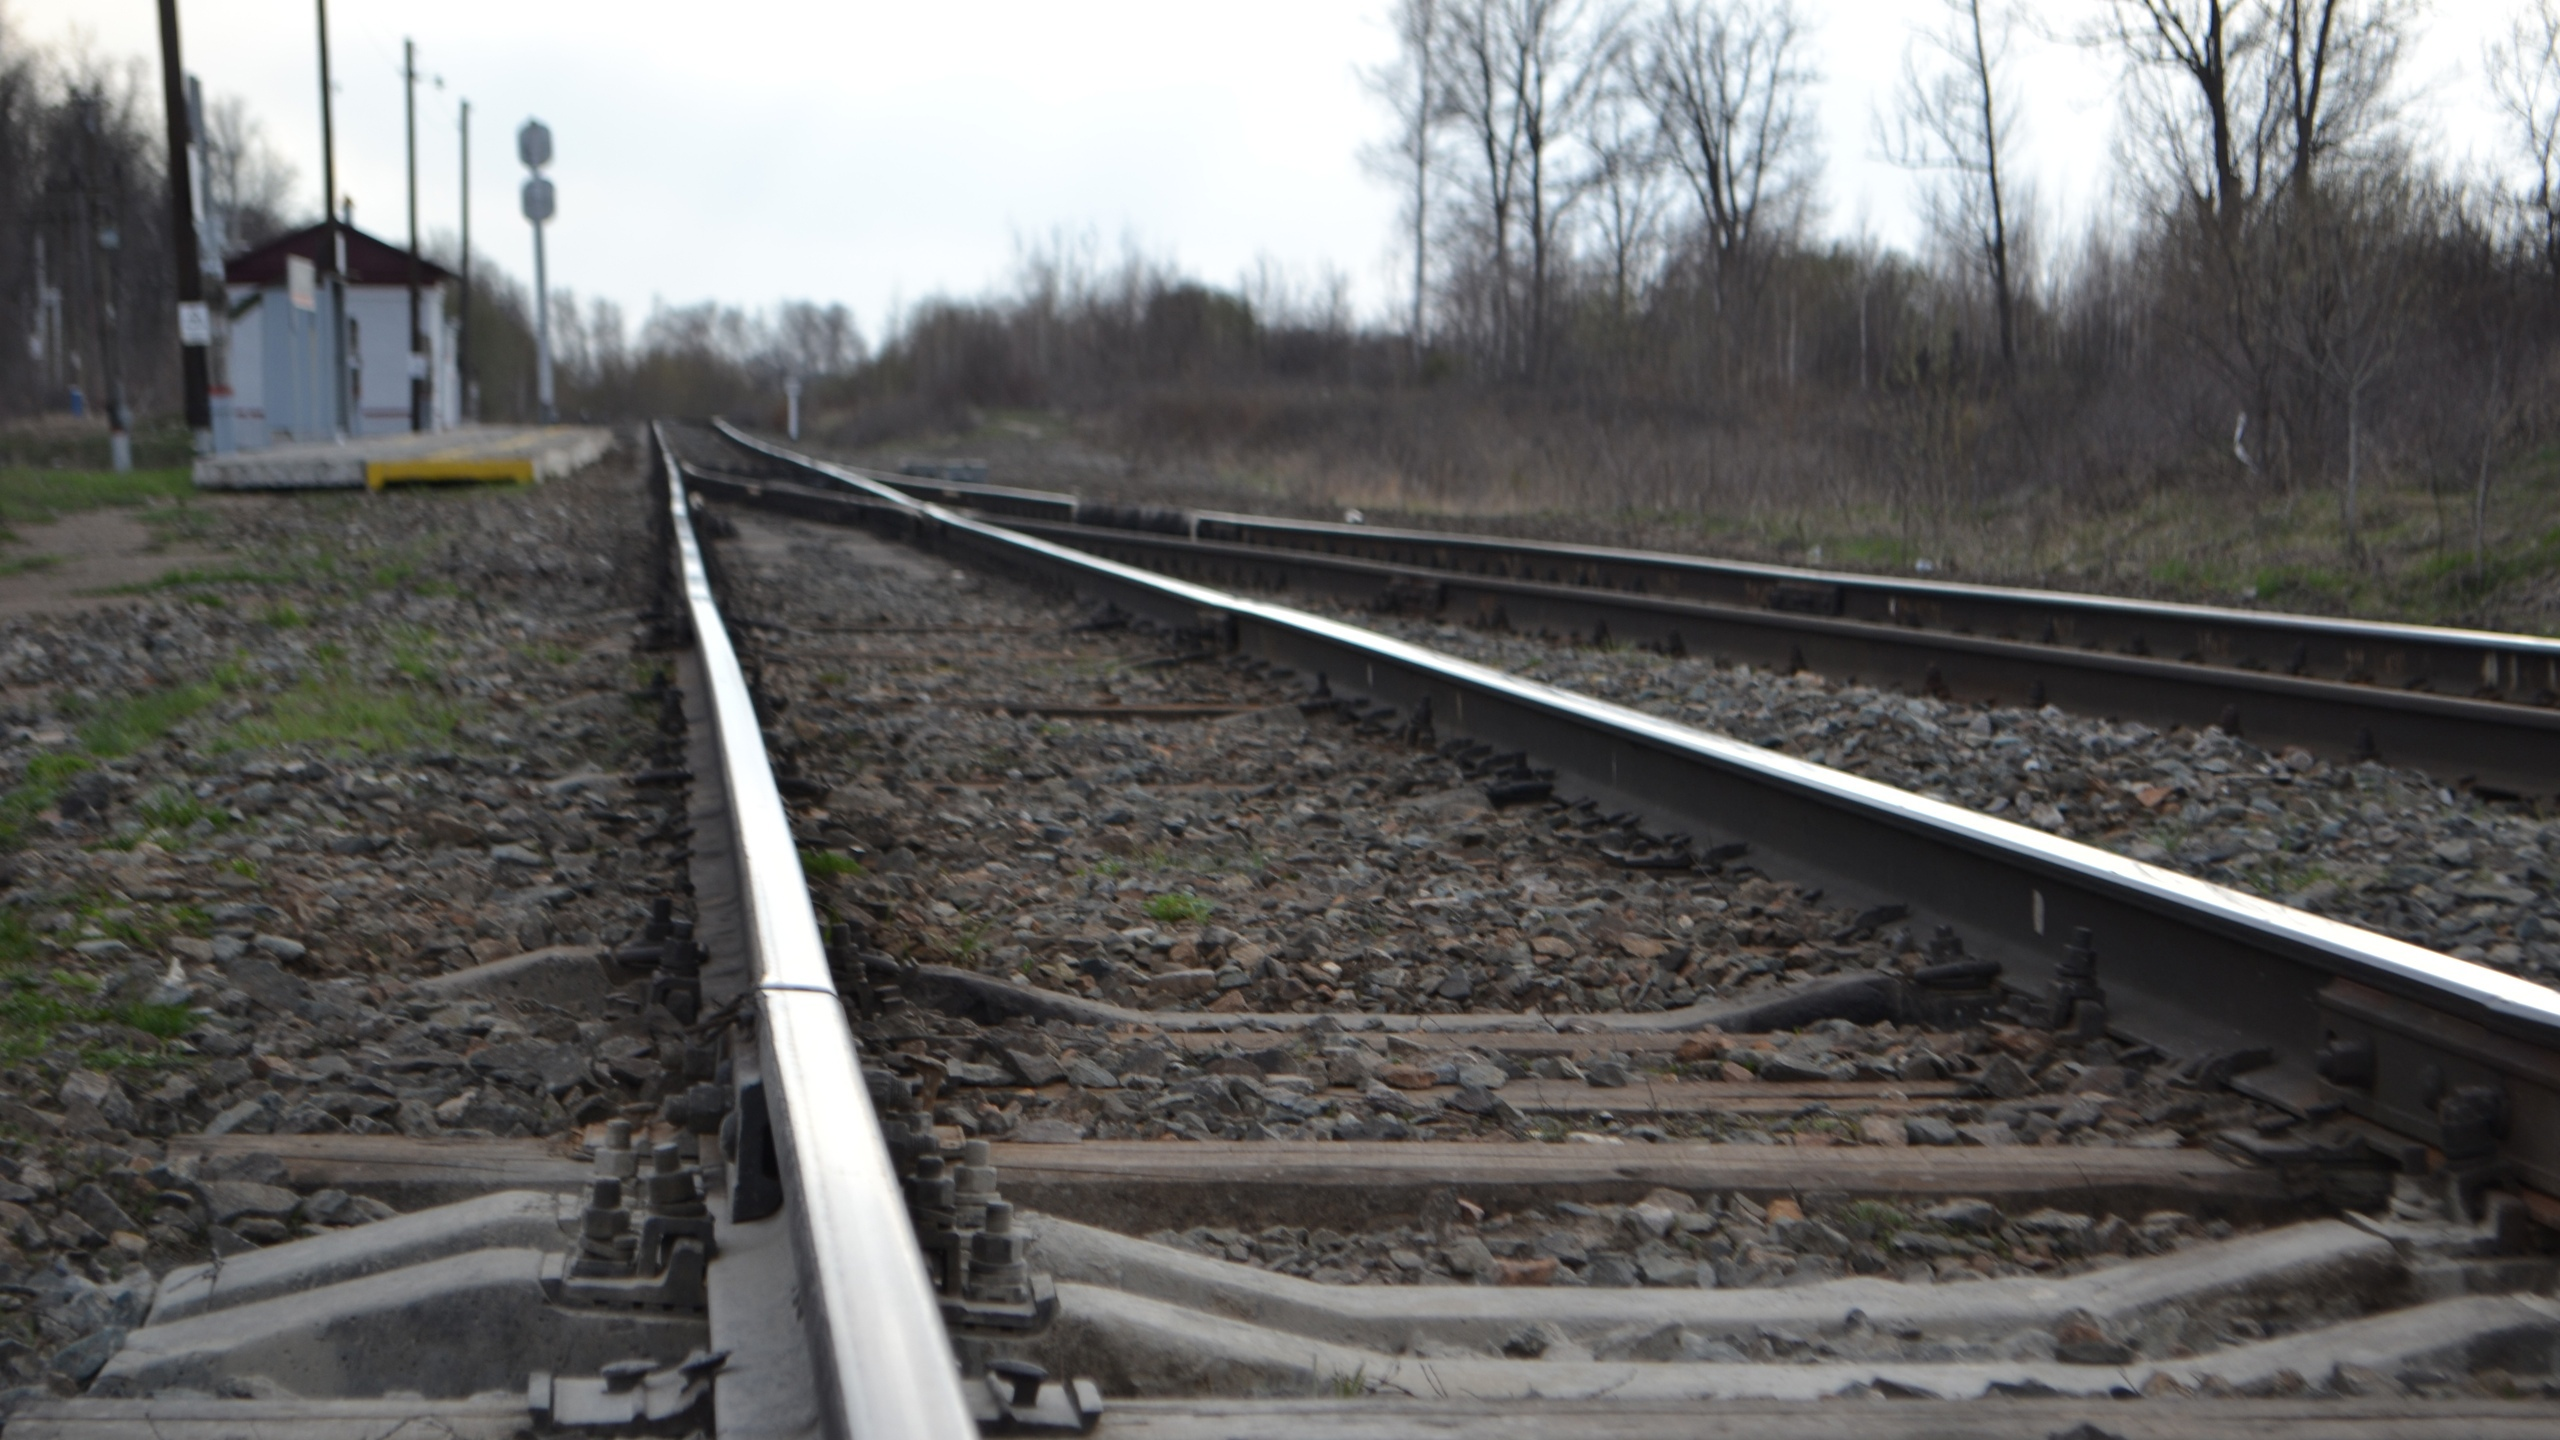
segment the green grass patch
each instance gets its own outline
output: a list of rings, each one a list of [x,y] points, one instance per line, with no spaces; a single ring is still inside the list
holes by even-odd
[[[266,607],[259,615],[260,622],[274,628],[280,629],[301,627],[308,622],[301,610],[287,602],[276,602]]]
[[[0,577],[12,576],[50,570],[60,566],[64,557],[52,554],[39,553],[30,555],[0,559]]]
[[[1187,890],[1164,893],[1150,898],[1143,909],[1150,918],[1162,923],[1195,923],[1206,919],[1215,907],[1210,902]]]
[[[196,1018],[191,1008],[183,1004],[134,1003],[112,1007],[105,1013],[110,1018],[163,1040],[177,1038],[196,1026]]]
[[[217,831],[230,825],[228,813],[197,799],[180,788],[164,784],[153,788],[142,796],[136,807],[148,824],[160,831],[183,832],[202,821]]]
[[[105,470],[0,468],[0,523],[40,523],[55,520],[67,514],[112,507],[126,507],[193,498],[195,492],[188,468],[137,469],[123,474]]]
[[[293,583],[297,577],[289,573],[243,565],[212,567],[184,567],[166,572],[150,580],[106,589],[97,593],[104,595],[143,595],[161,592],[233,585],[277,585]]]
[[[296,745],[313,746],[339,755],[364,755],[447,746],[466,717],[465,707],[444,697],[409,688],[386,687],[359,679],[338,668],[317,674],[306,674],[295,685],[269,698],[262,712],[242,719],[210,747],[218,751]]]
[[[188,1005],[129,1002],[100,1005],[91,1000],[99,982],[93,977],[65,972],[43,977],[23,967],[0,971],[0,1062],[17,1062],[55,1048],[57,1031],[67,1025],[120,1025],[162,1042],[175,1038],[194,1028],[198,1020]],[[111,1044],[83,1050],[80,1060],[91,1068],[110,1069],[151,1067],[167,1063],[169,1056],[132,1046]]]
[[[214,682],[199,683],[157,690],[103,704],[82,719],[78,734],[83,746],[92,755],[108,759],[127,755],[163,737],[169,730],[221,699],[224,689]]]
[[[858,877],[866,874],[865,867],[855,858],[832,851],[804,848],[799,851],[804,873],[811,878]]]

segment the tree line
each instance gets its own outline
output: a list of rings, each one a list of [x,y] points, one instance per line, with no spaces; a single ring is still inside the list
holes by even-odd
[[[1405,295],[1365,327],[1318,303],[1271,311],[1134,257],[1113,266],[1068,246],[1033,252],[1005,294],[918,307],[843,392],[871,434],[976,404],[1110,405],[1130,436],[1313,446],[1341,461],[1384,464],[1435,500],[1481,499],[1511,485],[1551,502],[1682,507],[1824,493],[1925,518],[2028,488],[2199,482],[2248,486],[2278,498],[2328,494],[2351,553],[2376,467],[2469,491],[2477,545],[2499,460],[2548,430],[2560,291],[2560,8],[2530,0],[2470,76],[2497,99],[2505,144],[2497,174],[2459,174],[2408,120],[2403,60],[2421,14],[2414,0],[2087,0],[2030,11],[1994,0],[1932,0],[1870,142],[1918,179],[1929,239],[1912,254],[1824,232],[1813,31],[1793,0],[1391,0],[1397,59],[1367,78],[1392,122],[1365,160],[1401,196]],[[2113,208],[2079,234],[2061,235],[2016,160],[2037,117],[2022,108],[2015,79],[2033,44],[2084,45],[2113,64],[2122,105]]]
[[[1931,0],[1869,143],[1920,178],[1928,240],[1909,253],[1826,231],[1814,99],[1822,62],[1796,0],[1388,0],[1398,55],[1369,78],[1388,122],[1366,160],[1401,198],[1406,291],[1385,314],[1355,315],[1340,276],[1260,273],[1214,287],[1163,261],[1064,238],[1025,248],[1010,282],[986,297],[933,299],[891,318],[874,353],[841,306],[661,308],[635,324],[611,303],[554,297],[563,412],[603,419],[720,411],[776,419],[782,378],[804,377],[818,421],[856,444],[964,426],[984,407],[1060,407],[1089,415],[1130,448],[1288,450],[1375,475],[1417,501],[1690,510],[1804,502],[1887,508],[1910,530],[2016,495],[2194,483],[2330,504],[2352,554],[2377,475],[2466,495],[2476,558],[2501,467],[2549,435],[2560,302],[2560,0],[2526,0],[2468,78],[2497,100],[2505,145],[2494,174],[2458,172],[2407,116],[2415,0],[2077,0],[2027,11],[1998,0]],[[175,366],[152,93],[141,75],[31,54],[0,29],[0,326],[31,344],[0,347],[0,407],[55,409],[72,378],[96,395],[112,353],[145,413],[175,409]],[[2114,66],[2122,109],[2111,209],[2078,233],[2062,234],[2016,160],[2038,119],[2018,101],[2017,67],[2050,43],[2081,44]],[[292,177],[236,102],[207,110],[209,223],[235,251],[294,222]],[[533,349],[526,287],[480,256],[471,355],[485,419],[529,416]]]

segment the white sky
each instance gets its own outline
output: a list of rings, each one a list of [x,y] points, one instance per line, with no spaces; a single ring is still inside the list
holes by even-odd
[[[366,230],[403,234],[401,38],[418,40],[421,70],[445,81],[420,90],[422,225],[450,231],[457,212],[456,101],[473,100],[475,239],[519,274],[530,272],[530,241],[516,208],[515,126],[537,114],[555,131],[560,211],[549,241],[553,284],[618,301],[635,323],[657,302],[813,300],[847,302],[875,340],[893,309],[930,294],[976,294],[1005,277],[1019,243],[1065,232],[1115,252],[1125,238],[1213,283],[1231,284],[1263,258],[1305,280],[1327,265],[1349,276],[1361,312],[1384,310],[1398,289],[1394,195],[1357,158],[1391,123],[1360,85],[1357,71],[1391,55],[1385,0],[945,0],[937,5],[860,0],[440,0],[431,6],[338,0],[331,12],[340,180]],[[1889,97],[1911,35],[1943,14],[1934,0],[1800,0],[1816,29],[1828,228],[1907,246],[1917,238],[1910,178],[1875,159],[1872,114]],[[245,96],[298,173],[306,206],[316,210],[320,175],[313,7],[309,0],[181,0],[184,54],[211,94]],[[2012,45],[2026,170],[2056,230],[2082,219],[2111,187],[2115,72],[2102,58],[2021,31]],[[2489,162],[2500,142],[2477,67],[2484,41],[2505,27],[2515,0],[2436,0],[2403,72],[2419,119],[2453,155]],[[0,0],[24,39],[143,63],[157,96],[156,0]],[[2066,29],[2088,13],[2087,0],[2041,0],[2038,19]]]

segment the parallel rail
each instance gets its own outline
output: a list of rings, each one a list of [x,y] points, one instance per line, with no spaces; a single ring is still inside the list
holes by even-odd
[[[787,1297],[804,1330],[815,1413],[830,1440],[974,1440],[976,1433],[944,1326],[860,1069],[845,1011],[833,983],[797,851],[768,759],[752,698],[720,613],[693,524],[685,479],[662,435],[653,435],[663,474],[675,589],[704,674],[731,843],[748,944],[763,1111],[773,1136],[775,1169],[792,1230],[797,1294]],[[760,1157],[741,1154],[742,1171]]]
[[[1478,622],[1725,656],[1768,667],[1800,667],[1954,697],[2040,705],[2165,725],[2221,725],[2271,745],[2301,745],[2334,760],[2385,759],[2501,796],[2560,794],[2560,639],[1812,570],[1633,550],[1092,502],[1052,492],[875,474],[879,482],[919,499],[969,507],[1044,538],[1208,583],[1386,599]]]
[[[2378,1142],[2415,1165],[2428,1145],[2477,1177],[2503,1174],[2547,1191],[2560,1190],[2560,993],[2503,973],[2089,847],[1290,609],[1147,572],[916,500],[863,474],[787,451],[723,426],[730,439],[797,480],[716,482],[720,494],[817,518],[885,528],[914,544],[1029,576],[1326,682],[1334,693],[1429,722],[1434,734],[1523,751],[1558,772],[1558,785],[1705,843],[1746,842],[1763,868],[1851,900],[1906,904],[1918,923],[1948,923],[2030,988],[2052,980],[2067,940],[2084,928],[2095,938],[2114,1033],[2183,1056],[2225,1055],[2259,1096],[2315,1116],[2344,1111],[2368,1121]]]

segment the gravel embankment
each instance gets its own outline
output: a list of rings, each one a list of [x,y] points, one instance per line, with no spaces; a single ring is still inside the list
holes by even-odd
[[[1430,1054],[1364,1030],[1378,1015],[1643,1011],[1785,994],[1806,978],[1927,961],[1924,939],[1755,872],[1745,856],[1694,872],[1629,869],[1628,836],[1556,803],[1488,804],[1487,784],[1415,740],[1299,709],[1299,688],[1202,660],[1179,638],[1136,634],[1004,581],[965,576],[863,537],[752,513],[726,512],[737,534],[718,543],[734,624],[774,714],[817,905],[847,932],[839,971],[897,985],[891,966],[935,964],[1129,1009],[1131,1020],[979,1022],[936,1012],[905,996],[858,1028],[948,1134],[1062,1142],[1088,1138],[1658,1140],[1682,1137],[1761,1145],[2181,1145],[2268,1117],[2236,1095],[2185,1085],[2160,1058],[2002,1022],[1927,1028],[1831,1019],[1778,1035],[1700,1035],[1677,1051],[1596,1044],[1577,1061],[1480,1049]],[[1361,1280],[1498,1278],[1506,1264],[1548,1283],[1773,1283],[1823,1273],[2012,1273],[2139,1249],[2184,1229],[2183,1217],[2130,1217],[2090,1238],[2105,1217],[2042,1218],[2014,1245],[1896,1212],[1790,1228],[1711,1196],[1677,1208],[1690,1228],[1635,1235],[1614,1210],[1433,1229],[1434,1237],[1193,1236],[1214,1254]],[[1242,1033],[1207,1050],[1174,1043],[1145,1015],[1197,1011],[1320,1013],[1330,1018],[1303,1033]],[[1681,1080],[1755,1087],[1864,1081],[1867,1090],[1798,1104],[1655,1108],[1646,1087]],[[1606,1105],[1535,1103],[1524,1081],[1563,1082]],[[1180,706],[1228,706],[1237,713],[1168,718]],[[1153,718],[1094,716],[1113,705]]]
[[[683,881],[670,791],[633,791],[624,775],[650,765],[660,739],[633,650],[633,624],[654,577],[637,467],[625,452],[580,477],[532,490],[256,498],[216,503],[211,536],[236,562],[99,611],[0,623],[0,828],[8,841],[0,933],[0,1282],[0,1390],[67,1392],[103,1362],[170,1265],[388,1214],[376,1200],[287,1189],[271,1155],[199,1174],[168,1142],[195,1134],[551,1135],[611,1115],[654,1113],[661,1075],[650,1055],[663,1012],[575,1015],[530,1004],[414,999],[413,981],[546,946],[613,943]]]
[[[2045,830],[2549,983],[2560,983],[2560,827],[2521,805],[2461,795],[2422,773],[2373,763],[2334,765],[2297,748],[2277,755],[2214,729],[2166,732],[2043,710],[1971,705],[1626,649],[1598,649],[1365,613],[1343,617],[1476,661]]]

